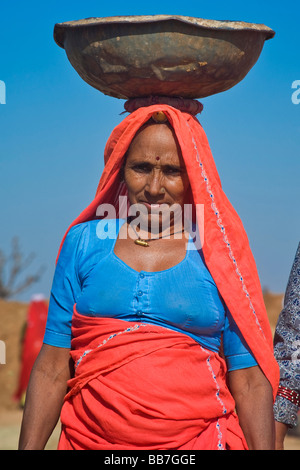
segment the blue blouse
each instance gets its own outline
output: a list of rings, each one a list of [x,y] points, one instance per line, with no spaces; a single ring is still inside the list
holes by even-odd
[[[257,364],[249,349],[241,336],[233,319],[219,294],[217,287],[204,262],[201,250],[196,250],[191,238],[189,239],[185,257],[181,262],[166,270],[153,272],[137,271],[126,264],[113,251],[119,231],[125,220],[110,220],[104,219],[91,221],[74,226],[68,233],[62,248],[57,264],[52,287],[44,343],[54,346],[70,348],[71,344],[71,330],[73,306],[76,302],[76,310],[83,315],[99,317],[109,317],[129,321],[149,323],[172,329],[187,334],[204,347],[215,352],[219,351],[222,339],[224,353],[229,370],[239,369],[253,366]]]

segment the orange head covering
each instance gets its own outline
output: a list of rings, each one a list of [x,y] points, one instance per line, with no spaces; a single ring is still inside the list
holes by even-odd
[[[202,249],[206,264],[220,292],[238,327],[264,373],[272,385],[275,397],[279,378],[278,367],[273,355],[272,335],[266,311],[256,266],[242,222],[223,191],[205,132],[196,117],[165,104],[155,104],[137,109],[125,118],[113,131],[106,145],[104,155],[105,167],[100,180],[95,198],[70,226],[96,218],[97,206],[106,203],[114,204],[118,215],[118,201],[120,195],[126,195],[126,187],[120,180],[119,174],[125,154],[139,128],[151,118],[154,112],[163,111],[174,131],[184,159],[190,182],[194,204],[204,204],[204,220],[205,240]]]

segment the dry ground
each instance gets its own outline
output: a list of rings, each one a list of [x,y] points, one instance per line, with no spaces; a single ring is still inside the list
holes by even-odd
[[[22,415],[22,411],[17,403],[13,402],[12,397],[17,385],[19,369],[20,349],[20,338],[25,322],[28,305],[23,303],[15,302],[7,302],[0,299],[0,340],[4,341],[6,346],[6,364],[0,364],[0,450],[16,450],[18,445],[18,440]],[[264,293],[265,302],[272,330],[274,331],[277,319],[282,307],[283,294],[273,294],[269,292]],[[298,428],[294,433],[289,434],[286,440],[286,450],[300,450],[300,432]],[[53,434],[47,446],[48,450],[55,450],[57,445],[59,434],[59,424]]]

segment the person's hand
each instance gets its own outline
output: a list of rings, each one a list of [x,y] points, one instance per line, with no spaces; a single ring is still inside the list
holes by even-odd
[[[288,426],[286,424],[279,422],[275,421],[275,450],[284,450],[284,440],[286,436],[288,430]]]

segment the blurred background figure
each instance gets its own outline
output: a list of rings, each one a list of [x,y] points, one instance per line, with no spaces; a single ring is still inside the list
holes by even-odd
[[[48,309],[48,304],[43,294],[34,294],[32,297],[29,305],[26,322],[24,326],[24,332],[21,339],[21,356],[19,377],[16,391],[13,396],[14,400],[19,401],[21,406],[23,406],[30,375],[33,365],[40,350],[42,345],[44,336]]]
[[[299,243],[290,274],[285,294],[284,303],[284,307],[279,316],[276,328],[274,340],[274,353],[280,367],[280,383],[277,397],[275,402],[274,409],[276,424],[276,447],[279,451],[284,449],[284,440],[289,429],[297,428],[298,420],[298,415],[300,407],[300,243]]]

